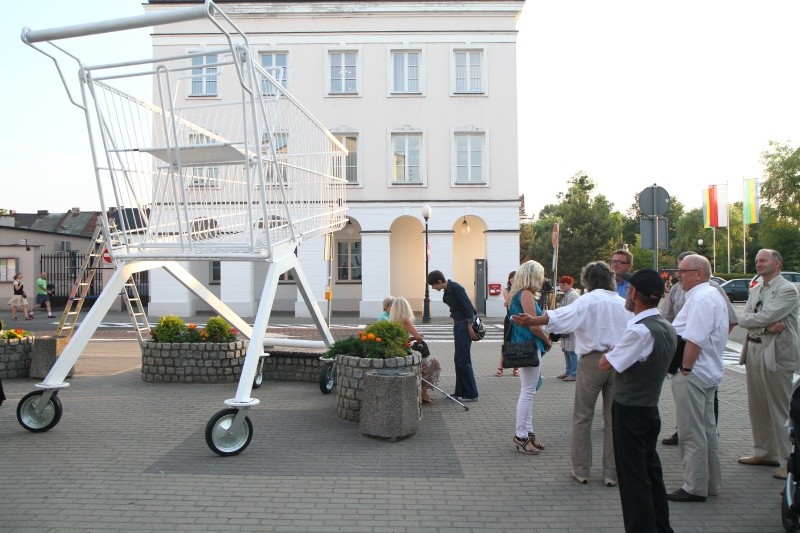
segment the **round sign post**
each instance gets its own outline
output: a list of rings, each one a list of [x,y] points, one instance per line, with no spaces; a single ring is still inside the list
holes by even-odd
[[[639,197],[639,206],[644,216],[653,220],[653,249],[654,251],[653,268],[658,271],[659,237],[659,233],[658,229],[659,223],[659,218],[663,217],[668,212],[670,197],[666,190],[654,183],[652,186],[641,191]]]

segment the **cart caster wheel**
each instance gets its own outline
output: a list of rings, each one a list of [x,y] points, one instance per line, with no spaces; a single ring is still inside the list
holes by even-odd
[[[258,372],[255,377],[253,383],[252,387],[253,389],[257,389],[261,387],[263,383],[263,374],[262,372]]]
[[[323,394],[330,394],[333,390],[335,382],[334,368],[333,364],[326,364],[321,366],[319,372],[319,385],[320,389]]]
[[[252,423],[248,417],[244,417],[244,424],[232,431],[231,426],[239,410],[232,408],[228,408],[220,411],[213,415],[207,424],[205,434],[205,439],[207,444],[212,451],[223,457],[237,455],[247,447],[252,439],[253,431]]]
[[[17,421],[27,430],[33,432],[44,432],[50,430],[59,423],[63,411],[62,403],[55,393],[50,397],[48,403],[40,413],[35,412],[37,405],[45,391],[33,391],[22,398],[17,407]]]

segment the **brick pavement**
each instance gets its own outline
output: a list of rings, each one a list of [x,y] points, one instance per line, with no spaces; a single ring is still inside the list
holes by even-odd
[[[335,395],[322,395],[313,383],[269,382],[252,394],[263,402],[249,412],[255,432],[250,446],[237,457],[219,458],[206,447],[203,434],[206,422],[235,392],[235,385],[142,383],[138,369],[139,347],[132,341],[93,339],[79,361],[70,387],[60,393],[65,415],[52,431],[36,435],[21,428],[14,417],[17,402],[38,380],[4,380],[8,400],[0,409],[0,531],[82,530],[337,531],[496,531],[521,529],[531,531],[621,531],[622,525],[617,488],[602,487],[599,466],[602,434],[599,409],[594,423],[595,455],[590,484],[579,485],[570,478],[569,449],[574,385],[553,378],[563,370],[563,357],[557,348],[542,361],[545,380],[534,406],[536,433],[548,448],[536,457],[517,453],[511,442],[519,380],[510,376],[494,378],[500,344],[483,342],[472,345],[481,399],[467,411],[439,396],[434,407],[425,406],[418,435],[393,443],[359,435],[358,426],[335,417]],[[723,483],[720,495],[700,504],[670,504],[674,531],[780,531],[780,481],[771,478],[772,468],[739,466],[735,459],[752,451],[743,374],[727,371],[721,389],[720,435]],[[680,487],[682,471],[677,448],[659,446],[668,491]],[[443,364],[442,388],[453,390],[452,343],[436,343],[433,351]],[[662,437],[671,434],[674,426],[674,406],[668,383],[661,397]]]

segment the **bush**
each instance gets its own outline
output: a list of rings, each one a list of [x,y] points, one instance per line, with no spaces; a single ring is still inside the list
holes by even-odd
[[[410,353],[408,338],[408,334],[399,323],[388,321],[379,321],[369,326],[355,336],[344,339],[337,340],[326,353],[326,357],[334,357],[338,355],[348,355],[371,358],[383,358],[404,357]]]
[[[0,339],[10,340],[13,339],[22,339],[27,337],[31,335],[31,332],[20,328],[12,329],[0,330]]]
[[[236,341],[238,332],[223,318],[219,316],[212,317],[208,320],[205,328],[199,328],[193,323],[187,324],[179,317],[172,315],[162,316],[155,328],[151,329],[152,340],[156,342],[173,343],[190,343],[205,342],[226,343]]]

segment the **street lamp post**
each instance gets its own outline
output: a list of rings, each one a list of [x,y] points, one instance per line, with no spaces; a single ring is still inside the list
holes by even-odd
[[[422,215],[425,221],[425,227],[424,231],[425,235],[425,284],[422,321],[424,323],[430,323],[431,319],[430,309],[429,286],[427,282],[427,278],[429,271],[429,259],[430,255],[429,251],[428,230],[428,221],[432,213],[432,209],[429,205],[425,205],[422,209]]]

